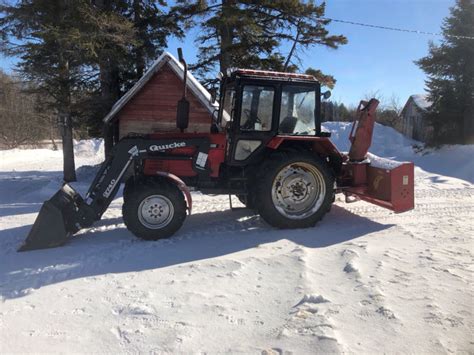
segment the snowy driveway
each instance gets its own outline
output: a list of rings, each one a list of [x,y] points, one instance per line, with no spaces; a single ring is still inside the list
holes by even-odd
[[[115,200],[102,221],[61,248],[18,254],[15,250],[29,231],[43,200],[49,198],[60,184],[60,153],[45,151],[13,152],[1,152],[0,181],[0,352],[176,352],[185,353],[205,352],[284,353],[345,352],[364,353],[397,352],[422,353],[473,352],[473,284],[474,186],[469,182],[416,169],[416,210],[398,215],[363,202],[348,204],[338,201],[322,222],[313,229],[286,231],[272,229],[248,210],[229,211],[227,197],[213,197],[194,194],[194,211],[178,234],[169,240],[150,242],[137,241],[125,228],[121,219],[121,197]],[[78,165],[97,163],[97,148],[93,145],[79,154]],[[78,189],[86,190],[90,169],[83,168]]]

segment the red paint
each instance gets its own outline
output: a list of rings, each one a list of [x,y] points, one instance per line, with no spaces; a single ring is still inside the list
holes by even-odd
[[[367,169],[368,163],[363,163],[359,164],[351,164],[352,182],[351,181],[352,186],[357,187],[368,184],[367,183]]]
[[[171,181],[178,186],[178,188],[182,191],[185,196],[188,208],[188,214],[191,215],[192,211],[192,199],[190,191],[186,184],[177,176],[173,174],[171,174],[167,172],[158,171],[156,174],[167,178]]]
[[[313,142],[313,150],[322,156],[337,156],[342,158],[341,154],[336,147],[330,140],[328,137],[304,136],[292,136],[278,135],[273,138],[267,143],[267,147],[274,150],[278,149],[283,142],[288,141],[306,141]]]
[[[369,102],[361,101],[357,110],[357,118],[353,123],[349,138],[352,144],[350,149],[349,156],[350,160],[356,161],[360,161],[364,160],[371,144],[372,140],[374,124],[375,124],[375,112],[378,105],[379,101],[375,99],[371,99]]]
[[[147,133],[157,132],[176,131],[176,120],[177,102],[182,96],[182,79],[178,77],[168,64],[164,64],[143,87],[139,92],[135,94],[116,116],[119,121],[120,136],[122,137],[129,133]],[[190,102],[190,116],[188,132],[200,131],[201,132],[209,132],[211,127],[212,117],[208,110],[190,90],[188,90],[187,98]]]
[[[170,155],[184,155],[189,157],[189,160],[155,159],[146,159],[144,165],[144,175],[154,175],[158,171],[168,172],[179,177],[190,177],[197,176],[197,172],[194,171],[192,165],[192,159],[196,152],[196,147],[185,147],[166,151]],[[171,133],[165,134],[163,133],[151,134],[151,138],[156,139],[164,138],[169,139],[192,138],[207,137],[210,141],[211,147],[208,153],[208,161],[207,163],[211,170],[210,177],[218,177],[219,173],[220,165],[224,162],[225,156],[226,138],[225,133],[218,133],[214,134],[208,133]]]
[[[369,164],[348,163],[345,167],[346,174],[351,180],[346,181],[346,186],[341,187],[341,190],[348,196],[354,195],[366,201],[394,211],[398,213],[407,211],[414,208],[414,163],[404,163],[397,167],[392,169],[385,169],[374,167]]]

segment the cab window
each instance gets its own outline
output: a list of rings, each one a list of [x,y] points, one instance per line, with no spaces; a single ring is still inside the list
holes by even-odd
[[[267,86],[263,86],[245,85],[243,89],[242,96],[241,116],[240,121],[240,127],[242,131],[267,131],[271,130],[272,122],[273,106],[275,91],[273,87]]]
[[[315,121],[316,97],[316,90],[313,88],[293,86],[284,86],[282,90],[281,106],[280,108],[279,131],[281,134],[302,135],[315,135]]]

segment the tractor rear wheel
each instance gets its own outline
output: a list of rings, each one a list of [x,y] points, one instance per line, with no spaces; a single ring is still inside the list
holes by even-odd
[[[135,236],[147,240],[156,240],[172,236],[182,225],[186,217],[186,203],[183,195],[177,186],[167,181],[162,180],[158,181],[141,182],[128,189],[126,199],[124,199],[122,210],[123,218],[126,226]]]
[[[280,153],[271,158],[264,168],[264,172],[257,190],[257,209],[262,218],[271,225],[278,228],[306,228],[314,226],[329,210],[333,201],[334,191],[334,178],[332,172],[322,160],[310,155],[291,153]]]

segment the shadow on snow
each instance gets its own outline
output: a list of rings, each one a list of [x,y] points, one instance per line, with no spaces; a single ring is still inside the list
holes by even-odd
[[[185,263],[206,260],[247,250],[265,244],[284,239],[309,248],[323,248],[342,243],[393,226],[378,223],[351,213],[335,204],[330,213],[313,228],[294,230],[277,230],[270,227],[250,210],[208,212],[193,215],[188,217],[182,229],[173,238],[151,242],[143,241],[134,237],[124,226],[121,218],[109,218],[96,223],[94,227],[72,238],[68,244],[59,248],[19,253],[15,251],[29,232],[31,225],[8,229],[0,231],[1,254],[0,271],[0,298],[7,299],[27,296],[31,290],[70,280],[112,273],[134,272],[162,268]]]

